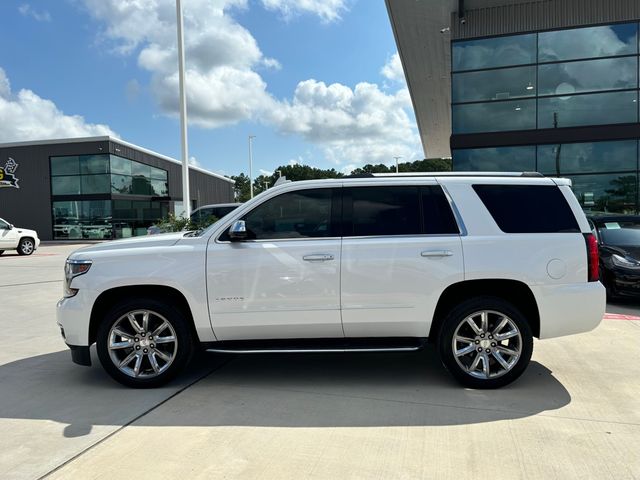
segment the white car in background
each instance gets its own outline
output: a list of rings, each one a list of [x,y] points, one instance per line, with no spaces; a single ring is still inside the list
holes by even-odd
[[[17,227],[15,227],[10,223],[1,218],[0,219],[0,256],[4,253],[5,250],[17,250],[19,255],[30,255],[39,247],[40,241],[36,231]]]

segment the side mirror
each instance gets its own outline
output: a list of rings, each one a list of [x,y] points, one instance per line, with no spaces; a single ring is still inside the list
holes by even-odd
[[[246,225],[244,220],[236,220],[231,226],[229,230],[229,237],[231,241],[242,241],[247,239],[248,233],[247,235]]]
[[[9,224],[8,227],[9,230],[11,230],[15,228],[13,224]]]

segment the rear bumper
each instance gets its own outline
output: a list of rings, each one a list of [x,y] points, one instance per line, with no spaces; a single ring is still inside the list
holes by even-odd
[[[589,282],[587,283],[558,285],[538,286],[531,287],[537,302],[540,316],[540,339],[558,337],[591,331],[599,325],[605,313],[606,301],[606,290],[600,282]]]

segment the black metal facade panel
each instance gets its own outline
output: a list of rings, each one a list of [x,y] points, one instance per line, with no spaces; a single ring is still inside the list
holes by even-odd
[[[458,12],[451,12],[451,39],[463,39],[573,27],[609,23],[640,20],[640,0],[540,0],[522,3],[471,9],[465,10],[465,23],[458,22]]]
[[[618,124],[555,129],[548,129],[472,134],[451,135],[451,149],[479,148],[492,147],[566,143],[637,139],[640,138],[640,124]]]
[[[106,141],[57,143],[0,147],[0,167],[4,167],[10,157],[18,164],[15,174],[20,188],[0,187],[0,217],[20,227],[36,230],[42,240],[53,240],[50,157],[57,156],[103,154],[110,153],[164,169],[168,171],[169,194],[173,201],[182,201],[181,165],[133,148],[104,140]],[[224,180],[192,169],[190,175],[191,198],[196,201],[198,206],[207,204],[232,202],[234,198],[233,184]],[[100,196],[108,198],[110,194]]]
[[[49,157],[55,156],[108,153],[108,141],[57,144],[29,145],[0,148],[0,167],[4,166],[10,156],[18,165],[15,175],[18,179],[19,189],[7,187],[0,188],[0,217],[4,218],[17,226],[36,230],[41,240],[52,240],[52,220],[50,166]]]

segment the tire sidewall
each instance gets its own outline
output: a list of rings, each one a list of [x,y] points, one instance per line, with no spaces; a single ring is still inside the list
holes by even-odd
[[[25,237],[20,240],[17,250],[19,255],[31,255],[35,250],[35,242],[30,238]],[[31,251],[27,253],[23,251],[23,247],[26,242],[30,242],[32,246]]]
[[[473,298],[463,302],[449,312],[442,325],[438,339],[438,351],[442,362],[448,371],[461,383],[469,388],[484,389],[500,388],[516,380],[528,366],[533,350],[533,336],[531,328],[523,314],[509,302],[497,297],[482,296]],[[522,339],[522,349],[520,357],[516,365],[507,373],[499,377],[490,379],[480,379],[472,376],[465,372],[455,359],[452,343],[453,337],[458,326],[466,317],[480,310],[490,310],[502,313],[510,318],[516,325],[520,331]]]
[[[96,348],[99,359],[103,367],[112,378],[124,385],[137,388],[151,388],[160,386],[172,380],[190,361],[194,350],[194,341],[185,316],[180,310],[157,299],[151,298],[126,299],[113,306],[104,316],[102,321],[98,327],[96,338]],[[160,314],[169,322],[175,331],[178,344],[178,350],[172,363],[166,371],[154,378],[134,378],[120,371],[112,361],[108,350],[109,333],[114,323],[126,313],[142,309],[146,309]]]

